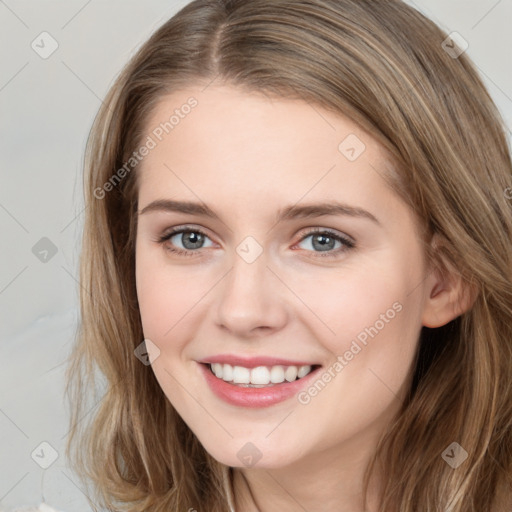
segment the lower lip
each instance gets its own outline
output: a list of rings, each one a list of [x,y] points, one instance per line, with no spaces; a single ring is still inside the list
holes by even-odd
[[[207,382],[214,394],[229,404],[241,407],[252,408],[261,408],[270,406],[284,401],[295,395],[304,388],[321,367],[317,368],[304,377],[300,379],[293,381],[266,387],[244,387],[232,384],[216,377],[212,372],[209,365],[199,363],[203,373]]]

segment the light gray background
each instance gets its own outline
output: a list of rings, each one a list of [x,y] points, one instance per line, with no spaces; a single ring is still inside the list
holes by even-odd
[[[88,506],[76,477],[65,465],[64,444],[68,423],[63,394],[64,361],[73,343],[78,318],[77,271],[79,243],[82,224],[81,168],[85,143],[93,118],[114,78],[128,59],[151,32],[189,1],[184,0],[116,1],[93,0],[51,1],[0,0],[1,67],[0,82],[0,143],[1,147],[0,214],[1,251],[0,286],[0,509],[9,510],[17,506],[39,504],[43,499],[52,506],[68,512],[89,511]],[[468,53],[474,60],[510,129],[512,124],[511,30],[512,0],[417,0],[412,3],[449,32],[456,31],[469,43]],[[45,471],[31,458],[31,454],[45,440],[60,454],[55,462]],[[30,46],[44,30],[58,42],[58,50],[44,60]],[[50,238],[58,252],[44,263],[31,250],[43,237]],[[50,455],[47,448],[37,450],[41,460]]]

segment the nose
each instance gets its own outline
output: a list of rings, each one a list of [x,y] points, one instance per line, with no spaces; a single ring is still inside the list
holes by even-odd
[[[218,292],[219,294],[216,309],[216,316],[217,324],[223,329],[240,339],[246,339],[270,334],[283,328],[288,319],[289,315],[283,284],[269,267],[265,252],[263,252],[254,262],[248,262],[235,253],[233,267],[224,280]]]

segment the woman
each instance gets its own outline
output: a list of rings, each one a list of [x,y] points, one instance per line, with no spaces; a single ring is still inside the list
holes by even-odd
[[[511,161],[501,118],[465,53],[433,23],[400,1],[308,0],[195,0],[164,24],[134,56],[110,91],[95,122],[87,149],[85,190],[87,210],[81,266],[82,327],[69,370],[69,391],[74,413],[69,445],[85,481],[90,481],[95,503],[117,510],[280,511],[510,511],[512,460],[512,264]],[[95,368],[106,378],[96,409],[90,413],[82,397],[95,386]]]

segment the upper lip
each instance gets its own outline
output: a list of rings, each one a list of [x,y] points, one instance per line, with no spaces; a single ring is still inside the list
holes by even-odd
[[[264,356],[251,357],[234,355],[235,354],[221,354],[202,359],[197,362],[204,364],[214,364],[212,363],[228,364],[232,366],[240,366],[248,368],[253,368],[262,366],[266,366],[270,367],[279,365],[286,366],[312,366],[316,365],[310,361],[304,361],[290,360],[281,358]]]

